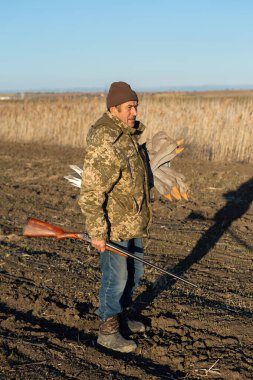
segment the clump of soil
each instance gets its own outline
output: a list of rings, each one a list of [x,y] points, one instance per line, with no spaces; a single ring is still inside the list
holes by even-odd
[[[252,318],[252,288],[253,178],[253,165],[241,163],[217,163],[192,161],[183,156],[174,162],[174,167],[187,177],[191,191],[189,201],[171,203],[156,194],[153,204],[154,218],[149,239],[145,239],[146,259],[197,284],[198,289],[184,285],[146,267],[143,282],[136,293],[135,308],[140,318],[147,326],[146,334],[133,336],[139,346],[135,353],[123,354],[104,349],[96,344],[98,292],[100,276],[98,254],[80,241],[69,240],[59,241],[42,238],[27,239],[22,236],[22,229],[28,216],[38,218],[70,230],[83,231],[83,221],[77,202],[78,190],[70,186],[63,178],[69,172],[68,165],[74,163],[82,166],[83,151],[78,149],[19,144],[1,144],[1,164],[0,187],[1,210],[0,233],[1,242],[0,257],[1,298],[0,317],[0,379],[9,379],[187,379],[210,378],[231,380],[252,378],[253,337]]]

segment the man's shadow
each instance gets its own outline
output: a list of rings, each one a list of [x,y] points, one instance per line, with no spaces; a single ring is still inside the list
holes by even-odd
[[[188,256],[182,260],[170,271],[177,275],[182,275],[194,264],[199,262],[212,249],[222,236],[229,228],[234,221],[242,217],[248,210],[253,200],[253,177],[251,179],[239,186],[237,190],[226,193],[223,196],[227,201],[224,207],[221,208],[215,215],[213,219],[214,223],[203,235],[197,242]],[[134,302],[134,308],[138,313],[142,310],[155,299],[157,295],[171,287],[176,281],[167,275],[162,275],[154,282],[151,289],[149,288],[138,296],[137,297]]]

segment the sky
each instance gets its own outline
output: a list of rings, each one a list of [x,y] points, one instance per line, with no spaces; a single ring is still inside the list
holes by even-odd
[[[187,87],[218,86],[226,88],[235,87],[253,87],[253,0],[7,0],[0,0],[0,91],[21,91],[91,89],[106,90],[113,81],[127,81],[135,90],[164,90],[176,87]]]

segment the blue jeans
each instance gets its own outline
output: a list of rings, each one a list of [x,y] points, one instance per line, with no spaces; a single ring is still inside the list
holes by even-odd
[[[98,313],[101,320],[105,320],[109,317],[116,315],[122,312],[122,310],[131,304],[133,291],[138,285],[143,274],[143,263],[140,262],[129,257],[127,258],[112,252],[106,251],[100,254],[100,268],[102,275],[99,296],[99,308]],[[142,238],[135,238],[133,239],[127,240],[120,242],[113,242],[137,256],[143,258],[144,252],[143,254]]]

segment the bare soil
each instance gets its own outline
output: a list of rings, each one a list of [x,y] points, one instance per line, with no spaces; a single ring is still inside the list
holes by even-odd
[[[1,288],[0,317],[0,379],[183,379],[252,379],[253,347],[252,301],[253,207],[253,165],[242,163],[220,163],[192,161],[183,156],[175,160],[174,167],[184,173],[188,179],[191,191],[189,201],[171,203],[156,195],[153,204],[154,214],[152,227],[149,239],[145,239],[146,259],[197,284],[197,290],[146,267],[143,282],[136,294],[135,306],[140,318],[147,326],[146,334],[133,336],[139,346],[135,353],[122,354],[105,349],[96,344],[98,321],[96,314],[100,274],[98,254],[80,241],[68,240],[57,241],[49,238],[26,238],[22,236],[22,229],[28,216],[38,218],[74,231],[83,231],[82,215],[77,204],[78,190],[72,187],[62,177],[69,173],[68,164],[74,163],[82,166],[83,150],[78,149],[22,144],[1,144],[0,197],[1,203],[0,238],[0,284]]]

